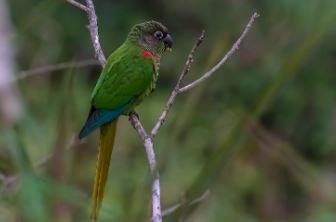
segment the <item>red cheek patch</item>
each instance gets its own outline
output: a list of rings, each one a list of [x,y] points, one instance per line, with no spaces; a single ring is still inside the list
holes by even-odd
[[[148,51],[143,51],[143,56],[147,58],[150,58],[152,61],[154,58],[154,57],[152,53]]]

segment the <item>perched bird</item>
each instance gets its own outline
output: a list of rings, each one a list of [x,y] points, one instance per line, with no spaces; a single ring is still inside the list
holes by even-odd
[[[142,100],[152,92],[155,87],[158,76],[161,55],[166,51],[172,47],[172,39],[168,32],[167,28],[160,23],[155,21],[150,21],[134,25],[124,43],[109,56],[93,91],[91,98],[91,108],[87,120],[79,134],[80,139],[87,136],[96,129],[100,127],[100,141],[96,167],[96,173],[94,181],[92,197],[93,201],[91,214],[91,218],[96,221],[103,198],[114,141],[117,121],[120,115],[127,115],[134,110],[135,106],[139,104]]]

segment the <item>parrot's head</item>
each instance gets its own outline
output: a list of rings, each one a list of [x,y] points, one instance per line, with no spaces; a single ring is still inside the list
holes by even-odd
[[[155,21],[149,21],[147,22],[141,23],[134,26],[131,30],[129,35],[129,39],[131,39],[137,43],[140,47],[156,55],[160,55],[164,52],[168,50],[171,50],[173,42],[172,38],[168,33],[168,31],[166,27],[160,23]]]

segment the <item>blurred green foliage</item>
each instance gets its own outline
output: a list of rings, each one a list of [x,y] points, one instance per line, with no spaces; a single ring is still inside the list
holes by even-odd
[[[259,0],[157,1],[151,0],[133,1],[95,1],[103,49],[107,55],[121,44],[133,24],[150,19],[158,20],[165,24],[174,38],[174,50],[162,59],[161,71],[157,89],[137,110],[146,128],[150,129],[158,116],[183,66],[189,50],[202,29],[206,29],[206,40],[197,53],[188,81],[196,78],[219,60],[237,38],[253,12],[257,11],[261,15],[237,53],[213,78],[191,91],[179,96],[164,126],[155,140],[155,144],[161,175],[163,209],[179,203],[183,206],[167,217],[163,221],[249,221],[312,221],[330,222],[336,219],[336,182],[335,178],[336,140],[334,134],[336,130],[336,93],[335,89],[336,51],[335,38],[336,0],[285,0],[275,1]],[[91,185],[94,173],[97,148],[97,134],[90,136],[87,141],[69,149],[88,112],[90,93],[101,70],[97,65],[81,68],[73,68],[29,77],[16,81],[20,88],[25,109],[23,120],[15,129],[6,128],[5,124],[0,124],[0,221],[38,221],[89,221]],[[84,60],[93,57],[94,53],[86,26],[88,20],[82,12],[63,1],[43,0],[9,0],[14,33],[11,37],[15,43],[18,75],[20,71],[63,62]],[[150,213],[150,177],[145,154],[140,141],[125,116],[119,122],[116,148],[113,154],[107,190],[99,221],[148,221]],[[208,189],[211,194],[196,204],[189,204],[201,195]],[[51,159],[43,160],[53,153]]]

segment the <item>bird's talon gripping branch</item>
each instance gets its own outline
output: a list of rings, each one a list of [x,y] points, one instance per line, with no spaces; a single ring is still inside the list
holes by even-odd
[[[138,120],[140,120],[139,115],[136,111],[131,111],[129,114],[129,121],[131,121],[131,116],[135,116]]]

